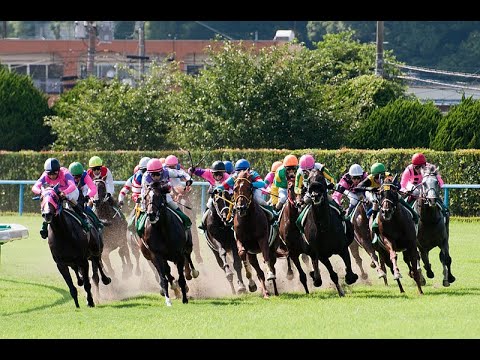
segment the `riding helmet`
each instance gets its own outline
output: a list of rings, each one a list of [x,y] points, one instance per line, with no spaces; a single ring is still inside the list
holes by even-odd
[[[157,158],[153,158],[149,160],[147,164],[147,172],[151,173],[152,172],[161,172],[163,171],[163,167],[161,161]]]
[[[386,171],[385,167],[383,163],[377,163],[379,162],[375,163],[371,166],[371,171],[369,172],[373,175],[375,175],[383,173]]]
[[[149,157],[142,157],[140,161],[139,162],[138,167],[139,165],[139,169],[145,170],[147,166],[148,161],[152,158]]]
[[[225,171],[229,174],[230,174],[234,171],[234,167],[232,163],[233,162],[226,160],[228,161],[223,161],[223,162],[225,166]]]
[[[45,161],[44,166],[44,170],[48,172],[52,172],[59,171],[60,169],[60,164],[58,159],[54,158],[49,158]]]
[[[165,165],[168,166],[176,166],[178,164],[178,160],[176,156],[174,155],[168,155],[165,160]]]
[[[420,165],[421,166],[426,164],[426,160],[425,156],[421,153],[417,153],[412,156],[412,164],[416,166]]]
[[[212,172],[224,172],[226,171],[225,166],[225,164],[221,161],[214,161],[211,167]]]
[[[297,167],[298,165],[298,160],[296,156],[291,154],[288,155],[284,157],[283,163],[284,167]]]
[[[283,164],[282,161],[275,161],[271,166],[271,170],[269,171],[273,172],[277,172],[275,171]]]
[[[363,168],[358,164],[354,164],[350,166],[348,174],[353,177],[354,176],[362,176],[364,171],[363,172]]]
[[[315,166],[315,160],[313,156],[309,154],[304,154],[306,155],[302,155],[299,162],[299,166],[301,170],[310,170],[314,168]]]
[[[69,171],[73,176],[80,175],[82,174],[84,170],[83,165],[79,162],[72,162],[69,166]]]
[[[94,156],[90,158],[89,163],[89,167],[91,168],[104,165],[103,164],[103,162],[101,158],[97,156]]]
[[[250,166],[249,162],[245,159],[239,159],[235,164],[235,171],[245,170],[246,169],[250,168]]]

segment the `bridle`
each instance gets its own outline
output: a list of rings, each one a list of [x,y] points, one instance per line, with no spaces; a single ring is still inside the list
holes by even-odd
[[[387,198],[387,194],[392,193],[394,198],[398,196],[396,192],[397,188],[394,184],[387,183],[380,186],[380,193],[382,197],[380,204],[380,211],[384,219],[388,221],[391,219],[396,210],[398,203],[398,199],[395,201],[391,199]]]
[[[245,215],[248,208],[249,208],[253,198],[252,184],[250,180],[242,177],[235,180],[234,193],[234,199],[233,201],[235,210],[238,214],[241,217]],[[245,188],[245,186],[248,186],[248,190],[250,193],[248,196],[239,192]],[[244,184],[247,183],[248,185]]]

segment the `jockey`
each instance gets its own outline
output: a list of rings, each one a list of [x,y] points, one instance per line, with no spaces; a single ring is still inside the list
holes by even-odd
[[[42,188],[48,187],[52,187],[59,184],[58,190],[60,191],[59,195],[61,199],[66,198],[71,204],[73,209],[79,216],[82,222],[83,227],[86,232],[90,231],[90,225],[86,216],[82,209],[78,204],[77,201],[79,194],[78,188],[77,188],[73,177],[66,167],[61,167],[57,158],[48,158],[44,164],[44,171],[41,176],[32,187],[32,192],[37,195],[41,195],[42,191]],[[48,224],[43,222],[40,234],[43,239],[47,239],[48,233],[47,228]]]
[[[135,173],[139,170],[139,166],[137,164],[134,169],[133,174],[127,179],[119,193],[118,200],[118,204],[120,208],[124,205],[124,199],[125,197],[132,188],[133,182],[134,176],[135,178]]]
[[[131,198],[134,203],[137,203],[139,198],[141,194],[142,182],[142,178],[147,169],[147,164],[150,159],[149,157],[142,157],[140,161],[139,160],[138,168],[134,173],[132,181],[132,193]]]
[[[364,180],[360,182],[354,190],[357,191],[365,191],[367,187],[371,187],[377,190],[386,180],[393,181],[393,175],[389,172],[387,172],[383,163],[377,163],[372,164],[370,173]],[[372,215],[375,221],[379,208],[378,200],[374,194],[370,191],[366,191],[366,196],[367,200],[373,204],[372,209],[367,212],[367,216]],[[414,221],[416,229],[417,227],[419,218],[418,215],[410,205],[398,194],[398,198],[400,203],[406,207],[410,212]],[[371,228],[374,228],[373,224]]]
[[[323,164],[315,162],[315,160],[313,156],[309,154],[304,154],[300,159],[299,163],[299,167],[296,174],[295,183],[295,187],[294,191],[297,196],[297,202],[311,203],[311,198],[305,195],[306,191],[308,187],[308,177],[311,170],[316,169],[321,171],[327,182],[327,189],[333,189],[336,183],[335,179],[329,170]],[[335,201],[333,201],[332,197],[328,194],[328,199],[329,203],[333,205],[340,210],[342,210]]]
[[[298,167],[298,160],[296,156],[292,154],[288,154],[283,160],[282,165],[278,167],[275,173],[274,181],[274,185],[278,190],[278,201],[274,208],[278,211],[277,212],[281,210],[287,199],[288,195],[287,191],[288,181],[294,181],[295,177]]]
[[[270,221],[276,219],[276,214],[271,210],[270,210],[269,206],[263,197],[261,189],[265,187],[265,182],[258,173],[254,170],[250,169],[250,163],[245,159],[239,159],[235,164],[234,173],[229,176],[227,180],[223,181],[221,185],[217,186],[213,191],[220,191],[229,190],[234,188],[235,181],[238,176],[239,172],[243,170],[248,170],[249,174],[249,179],[253,187],[253,197],[254,201],[264,209]]]
[[[174,194],[181,194],[185,192],[189,192],[193,181],[190,174],[183,169],[180,165],[177,157],[173,155],[167,156],[163,165],[168,172],[168,173]],[[182,179],[187,180],[183,183]]]
[[[148,186],[154,182],[159,182],[161,186],[168,190],[166,197],[167,205],[179,215],[183,223],[186,231],[191,227],[191,221],[186,214],[183,213],[175,202],[174,202],[170,193],[172,185],[171,185],[169,177],[169,171],[164,170],[161,161],[157,158],[153,158],[148,161],[147,166],[147,171],[143,175],[142,179],[141,196],[142,199],[145,199],[145,195],[148,190]],[[145,212],[145,204],[142,200],[141,206],[141,210]]]
[[[109,203],[113,206],[116,204],[112,196],[114,193],[114,187],[113,176],[111,172],[107,167],[103,165],[103,160],[97,156],[92,156],[89,161],[89,168],[87,172],[93,180],[100,179],[104,180],[106,185],[107,194]]]
[[[231,161],[227,160],[222,162],[225,164],[225,170],[228,175],[231,175],[233,173],[234,169],[234,167]]]
[[[411,164],[407,166],[402,174],[400,183],[401,187],[401,191],[412,191],[417,185],[422,183],[423,177],[421,172],[422,168],[433,165],[426,161],[425,155],[421,153],[417,153],[412,156]],[[441,207],[445,217],[449,211],[445,204],[437,198],[437,202]],[[436,174],[440,188],[443,188],[444,182],[440,175],[441,174]],[[407,200],[409,204],[413,204],[415,197],[410,195]],[[414,190],[413,194],[418,194],[418,191]]]
[[[98,230],[101,230],[104,226],[102,222],[98,218],[89,205],[88,206],[89,199],[93,198],[97,193],[97,189],[93,181],[86,171],[83,166],[80,162],[72,162],[69,166],[69,170],[73,177],[76,185],[79,191],[79,194],[77,202],[84,210],[87,213],[91,216]]]
[[[350,167],[348,172],[344,174],[337,185],[334,193],[332,197],[337,203],[337,204],[341,206],[341,202],[342,194],[348,196],[349,200],[349,206],[347,210],[347,216],[354,209],[357,204],[359,199],[357,195],[350,190],[356,187],[361,181],[365,179],[368,175],[359,164],[354,164],[350,166]]]
[[[212,194],[214,188],[221,185],[223,181],[225,181],[230,177],[226,172],[224,163],[220,161],[214,161],[210,169],[192,168],[194,167],[188,168],[188,173],[201,177],[209,182],[210,186],[209,185],[208,193]],[[206,205],[206,208],[203,214],[201,222],[199,229],[206,230],[206,226],[205,221],[208,214],[209,209],[213,211],[213,198],[214,197],[210,196]],[[232,191],[230,189],[230,194]]]
[[[270,172],[265,176],[264,181],[266,185],[264,190],[262,190],[263,195],[267,198],[265,199],[271,199],[267,202],[273,205],[273,206],[277,204],[278,200],[278,189],[279,188],[274,185],[274,181],[276,170],[283,164],[282,161],[274,161],[276,162],[272,163]]]

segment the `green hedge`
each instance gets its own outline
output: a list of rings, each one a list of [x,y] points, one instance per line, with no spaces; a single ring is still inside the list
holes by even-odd
[[[260,150],[242,149],[219,149],[210,151],[200,151],[192,150],[191,155],[195,164],[204,167],[210,166],[213,161],[221,159],[235,161],[241,158],[246,158],[257,171],[263,176],[268,172],[272,163],[277,160],[282,160],[285,155],[292,153],[299,157],[305,153],[312,153],[317,161],[326,165],[338,179],[349,167],[353,163],[358,163],[368,171],[371,164],[378,161],[384,163],[388,169],[400,176],[414,153],[420,151],[424,153],[428,161],[439,166],[440,172],[445,183],[452,184],[478,184],[480,171],[480,150],[435,151],[427,149],[398,149],[364,150],[351,149],[331,150],[308,149],[294,150],[264,149]],[[57,157],[63,166],[67,166],[74,161],[79,161],[87,167],[90,156],[98,155],[111,170],[115,180],[126,180],[132,173],[134,167],[142,156],[159,157],[165,157],[171,153],[177,156],[182,164],[186,167],[190,166],[190,161],[187,153],[179,150],[143,152],[139,151],[61,152],[34,152],[30,151],[12,152],[0,152],[0,167],[2,171],[2,179],[15,180],[36,180],[42,174],[44,161],[49,157]],[[455,216],[480,216],[480,191],[475,189],[450,190],[450,209]],[[0,185],[0,211],[16,211],[18,207],[18,186],[6,185]],[[25,191],[25,212],[38,212],[38,204],[31,201],[31,191],[28,187]]]

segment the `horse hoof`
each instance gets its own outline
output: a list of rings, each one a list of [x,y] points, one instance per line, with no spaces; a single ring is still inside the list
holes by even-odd
[[[383,270],[379,270],[381,271],[378,271],[378,277],[379,279],[382,278],[386,279],[387,275],[386,274]]]
[[[293,271],[288,271],[286,277],[288,280],[292,280],[294,277]]]
[[[166,306],[167,306],[171,307],[172,305],[171,301],[169,298],[165,300]]]
[[[192,279],[192,275],[193,274],[189,273],[185,275],[185,279],[187,280],[191,280]]]
[[[254,282],[253,284],[249,284],[249,290],[250,292],[254,292],[257,291],[257,286]]]
[[[434,273],[430,270],[431,271],[427,271],[427,277],[431,279],[434,278]]]
[[[370,267],[372,268],[376,268],[376,266],[374,262],[373,261],[370,263]]]
[[[322,280],[320,279],[318,280],[314,280],[313,285],[316,287],[320,287],[322,284]]]
[[[362,280],[367,280],[368,278],[368,274],[366,273],[362,273],[361,276]]]
[[[358,280],[358,275],[354,273],[347,275],[345,279],[345,280],[348,285],[350,285],[354,283]]]
[[[246,293],[246,289],[245,284],[244,286],[243,284],[239,286],[237,290],[238,294],[244,294]]]
[[[105,285],[107,285],[111,283],[111,278],[109,277],[102,277],[102,283]]]
[[[193,278],[197,278],[199,275],[199,271],[195,269],[193,269],[192,274]]]
[[[449,275],[451,276],[448,276],[448,281],[449,283],[453,283],[456,279],[453,275]]]
[[[445,287],[449,287],[450,286],[450,282],[447,280],[443,280],[443,286]]]

